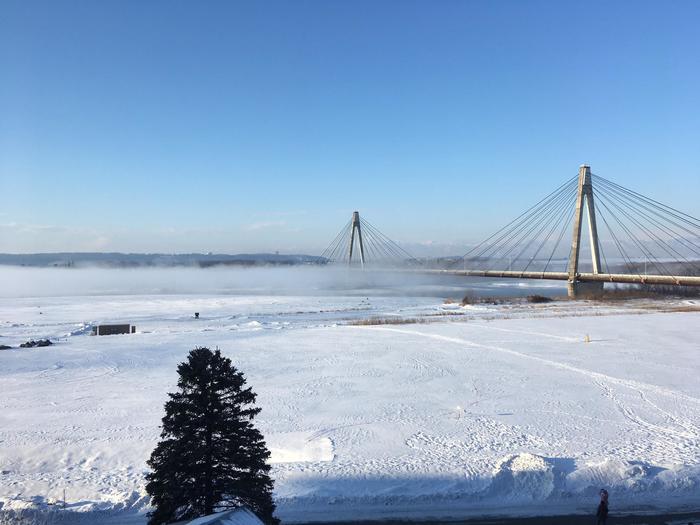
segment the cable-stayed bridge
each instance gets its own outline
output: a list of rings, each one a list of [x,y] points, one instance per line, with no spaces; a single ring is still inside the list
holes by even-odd
[[[438,268],[416,258],[356,212],[322,254],[329,262],[362,267],[400,267],[405,270],[476,277],[565,280],[568,284],[569,295],[601,291],[605,282],[678,286],[700,286],[700,219],[591,173],[590,167],[583,165],[577,174],[510,222],[475,246],[460,258]],[[581,241],[585,231],[587,242]]]
[[[363,268],[368,264],[386,266],[394,266],[398,264],[413,263],[420,266],[420,262],[397,243],[381,232],[365,219],[360,217],[359,212],[354,211],[350,220],[343,227],[331,243],[324,251],[321,256],[332,262],[349,264],[351,267],[355,262]]]

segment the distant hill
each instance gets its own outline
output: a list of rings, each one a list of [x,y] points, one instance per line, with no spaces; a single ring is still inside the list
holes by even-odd
[[[116,268],[141,267],[171,267],[175,266],[200,267],[207,267],[223,265],[240,266],[292,265],[325,264],[327,259],[317,256],[298,254],[271,254],[267,253],[251,254],[149,254],[127,253],[67,253],[5,254],[0,254],[0,265],[28,266],[33,267],[81,267],[94,266]]]

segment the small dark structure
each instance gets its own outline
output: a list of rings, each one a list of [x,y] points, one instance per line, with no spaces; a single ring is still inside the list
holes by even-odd
[[[135,333],[135,326],[128,324],[106,324],[102,325],[92,326],[92,334],[100,336],[105,335],[111,335],[126,334]]]
[[[199,312],[195,312],[194,315],[195,319],[199,319]]]

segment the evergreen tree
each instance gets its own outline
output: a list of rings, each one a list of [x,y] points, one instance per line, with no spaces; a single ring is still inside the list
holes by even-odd
[[[269,476],[270,468],[266,461],[270,455],[261,433],[251,423],[260,410],[254,406],[256,396],[246,384],[245,378],[219,350],[213,352],[206,348],[196,348],[190,352],[187,361],[178,365],[178,392],[169,394],[162,423],[161,441],[157,445],[147,463],[152,470],[146,476],[148,492],[154,509],[149,515],[149,525],[159,525],[210,514],[219,511],[246,505],[267,524],[276,525],[280,521],[272,516],[275,508],[272,498],[273,482]]]

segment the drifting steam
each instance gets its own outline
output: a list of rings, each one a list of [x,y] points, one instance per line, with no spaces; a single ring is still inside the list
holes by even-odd
[[[535,291],[560,293],[563,284],[546,282],[526,283],[514,281],[508,284],[484,279],[402,272],[349,270],[345,267],[329,267],[307,266],[248,268],[215,267],[206,269],[194,268],[146,268],[124,269],[98,268],[41,268],[0,266],[0,298],[62,296],[156,294],[228,294],[285,295],[385,295],[451,297],[458,296],[468,290],[473,293],[487,295],[526,295]]]

